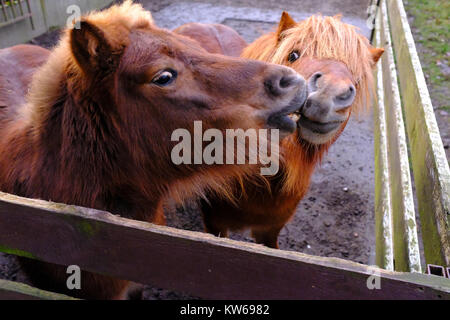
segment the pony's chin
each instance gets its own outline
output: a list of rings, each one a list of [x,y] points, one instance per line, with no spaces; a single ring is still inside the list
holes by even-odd
[[[273,129],[278,129],[279,131],[280,139],[282,139],[288,136],[296,131],[297,127],[297,123],[292,119],[290,115],[275,115],[277,116],[270,117],[268,123],[269,127]]]
[[[338,130],[334,130],[331,132],[324,134],[314,132],[306,128],[299,126],[298,127],[298,133],[299,137],[308,142],[315,145],[319,145],[326,144],[333,140]]]

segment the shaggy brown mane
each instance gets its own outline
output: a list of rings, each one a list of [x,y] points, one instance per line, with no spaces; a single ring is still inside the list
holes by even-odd
[[[312,57],[318,59],[332,59],[345,63],[354,77],[354,81],[358,90],[354,105],[352,107],[352,113],[357,114],[362,111],[367,111],[369,107],[370,97],[373,87],[372,58],[368,49],[370,46],[368,39],[359,33],[357,28],[341,21],[341,15],[332,17],[319,15],[314,15],[303,21],[299,22],[295,26],[284,31],[281,35],[282,40],[275,46],[272,44],[278,42],[278,36],[276,32],[270,33],[262,37],[245,50],[242,56],[278,64],[286,64],[288,55],[294,50],[299,50],[300,58],[305,57]]]

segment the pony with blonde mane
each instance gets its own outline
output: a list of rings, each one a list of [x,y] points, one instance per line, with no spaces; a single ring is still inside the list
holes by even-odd
[[[329,17],[316,15],[297,23],[284,11],[277,31],[262,36],[244,50],[241,57],[253,59],[290,66],[308,80],[309,94],[308,100],[296,119],[298,126],[297,131],[282,142],[280,149],[283,159],[279,173],[270,179],[270,188],[257,186],[250,182],[245,183],[245,194],[236,188],[236,197],[240,199],[237,206],[220,197],[210,196],[208,201],[200,201],[206,230],[218,236],[226,236],[229,230],[239,230],[250,228],[256,241],[270,247],[278,248],[278,234],[294,214],[299,202],[305,195],[310,184],[310,178],[316,166],[330,147],[338,138],[349,121],[350,115],[363,112],[369,108],[370,96],[373,90],[373,69],[383,53],[384,49],[372,47],[367,39],[357,32],[356,28],[341,21],[340,17]]]
[[[67,29],[59,44],[51,53],[32,46],[0,50],[0,70],[9,70],[10,79],[0,78],[0,91],[2,95],[0,110],[0,191],[25,197],[42,199],[103,210],[129,218],[164,224],[165,220],[160,204],[177,187],[188,193],[198,193],[208,187],[221,192],[231,178],[240,179],[251,171],[250,165],[199,165],[188,163],[177,165],[172,161],[171,152],[176,144],[171,138],[175,130],[182,128],[194,136],[194,121],[201,121],[205,129],[214,128],[224,132],[228,129],[267,128],[280,128],[286,135],[293,131],[285,131],[270,120],[299,109],[306,99],[305,81],[293,69],[241,58],[228,58],[210,54],[190,39],[156,27],[149,12],[129,0],[101,12],[94,12],[80,19],[80,28]],[[125,298],[129,283],[103,275],[82,271],[82,290],[69,291],[66,285],[67,276],[65,267],[22,258],[22,264],[36,286],[49,290],[84,298],[99,299]],[[14,73],[15,65],[32,56],[35,61],[29,64],[28,72]],[[22,97],[29,87],[31,93]],[[268,90],[267,84],[278,91]],[[11,81],[17,84],[11,87]]]

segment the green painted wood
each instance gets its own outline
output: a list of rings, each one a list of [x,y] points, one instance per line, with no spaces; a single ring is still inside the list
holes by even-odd
[[[406,138],[400,95],[398,85],[397,74],[391,42],[390,29],[385,2],[381,1],[381,42],[386,50],[382,58],[382,62],[384,93],[384,99],[386,114],[388,145],[388,150],[391,198],[393,217],[393,230],[395,270],[400,271],[407,271],[422,272],[421,265],[413,196]]]
[[[0,300],[78,300],[68,296],[54,293],[38,289],[22,283],[8,281],[0,279]]]
[[[188,293],[200,297],[214,299],[444,299],[450,300],[450,279],[416,273],[397,273],[336,258],[317,257],[295,252],[270,249],[259,245],[218,238],[208,234],[174,229],[126,219],[101,211],[33,200],[0,193],[0,251],[6,248],[8,252],[62,265],[78,265],[85,270]],[[367,285],[374,276],[379,277],[381,288],[370,290]]]
[[[421,223],[426,263],[446,266],[450,266],[450,170],[436,121],[431,101],[414,42],[402,1],[396,0],[388,0],[387,4],[392,32],[392,39],[395,51],[401,93],[402,97],[411,154],[412,164]]]
[[[376,264],[384,269],[394,271],[393,243],[392,220],[391,192],[390,187],[388,153],[387,130],[384,99],[383,76],[381,63],[377,63],[376,75],[377,93],[375,97],[374,110],[374,130],[375,152],[375,222],[376,244]],[[379,13],[376,22],[376,28],[374,36],[374,46],[380,47],[380,31],[381,17]]]

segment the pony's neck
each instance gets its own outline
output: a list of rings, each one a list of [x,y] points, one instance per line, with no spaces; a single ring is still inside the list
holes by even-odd
[[[295,134],[285,139],[282,143],[283,157],[282,168],[284,176],[281,192],[288,194],[304,194],[309,186],[311,177],[317,165],[321,162],[323,157],[332,144],[314,145],[303,140]]]
[[[41,172],[47,172],[52,178],[50,182],[55,185],[55,193],[64,194],[64,201],[72,200],[67,198],[72,190],[81,190],[79,195],[74,192],[74,202],[79,205],[96,207],[96,199],[116,182],[120,173],[119,161],[123,154],[123,147],[116,131],[105,118],[107,116],[99,105],[88,96],[82,98],[83,104],[75,92],[69,93],[70,88],[64,87],[61,93],[60,101],[56,101],[46,109],[41,106],[31,105],[32,110],[39,108],[42,114],[35,117],[36,122],[29,123],[24,127],[22,132],[32,132],[34,149],[35,169]],[[52,186],[49,186],[49,192],[54,193],[50,190]],[[34,180],[41,180],[38,176]],[[45,180],[40,182],[46,184]]]

